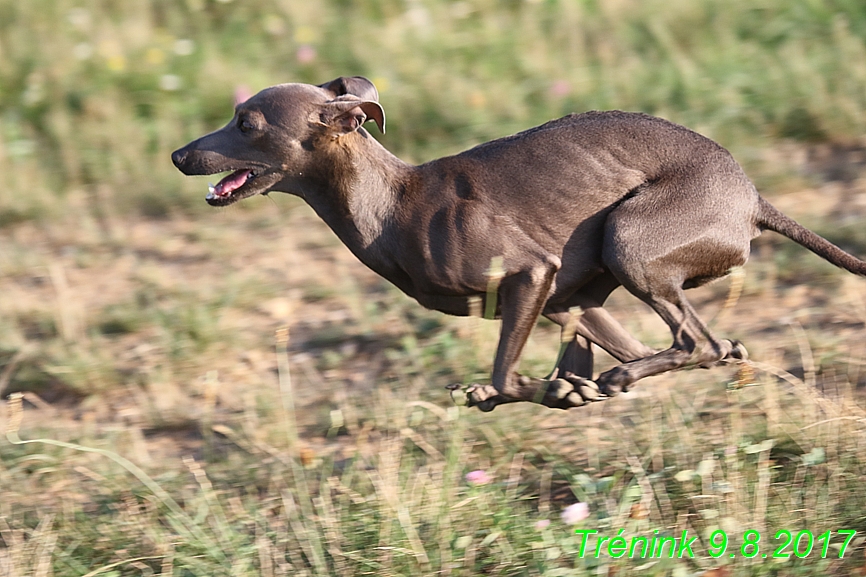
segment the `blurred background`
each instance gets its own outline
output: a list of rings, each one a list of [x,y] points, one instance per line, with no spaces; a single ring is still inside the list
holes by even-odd
[[[360,264],[300,200],[276,193],[217,210],[204,203],[208,178],[184,178],[170,163],[169,152],[230,120],[235,98],[281,82],[323,83],[338,76],[365,75],[378,86],[389,133],[374,136],[405,161],[419,163],[574,112],[596,109],[641,110],[685,125],[727,146],[774,205],[852,253],[866,256],[866,3],[857,0],[176,0],[0,0],[0,399],[0,427],[13,432],[0,442],[0,575],[623,575],[735,575],[866,574],[860,536],[839,559],[845,529],[866,531],[860,482],[866,463],[863,401],[866,306],[861,282],[784,239],[767,235],[754,243],[752,262],[728,281],[694,291],[694,303],[720,336],[743,339],[755,363],[649,378],[628,395],[569,412],[510,405],[487,415],[452,405],[444,385],[487,380],[499,327],[495,322],[447,317],[423,309]],[[701,538],[697,560],[581,559],[574,525],[610,534],[691,533]],[[744,558],[739,549],[746,529],[763,530],[768,548],[776,530],[831,532],[832,548],[782,559]],[[666,347],[671,339],[663,322],[620,290],[609,307],[627,328],[651,346]],[[541,322],[530,341],[522,370],[539,376],[550,371],[558,345],[558,329]],[[705,555],[713,531],[725,531],[738,555]],[[588,505],[587,516],[559,515],[577,501]],[[599,353],[600,370],[614,361]]]

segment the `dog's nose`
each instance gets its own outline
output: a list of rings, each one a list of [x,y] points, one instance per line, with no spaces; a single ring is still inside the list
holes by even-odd
[[[185,161],[187,156],[187,152],[183,148],[177,150],[172,153],[171,157],[173,162],[176,167],[180,168]]]

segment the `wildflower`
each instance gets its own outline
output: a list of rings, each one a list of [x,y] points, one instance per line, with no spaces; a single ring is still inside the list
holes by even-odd
[[[162,64],[165,60],[165,54],[160,48],[152,47],[147,50],[145,54],[145,58],[148,64],[154,65],[158,65]]]
[[[317,39],[317,34],[315,30],[306,26],[298,27],[294,35],[294,41],[299,44],[308,44],[313,42]]]
[[[92,20],[89,11],[83,8],[77,8],[70,10],[67,14],[67,19],[74,27],[81,31],[87,31],[89,28]]]
[[[82,42],[75,45],[72,51],[73,55],[79,60],[88,60],[92,56],[93,52],[93,47],[89,44],[85,42]]]
[[[119,54],[115,54],[107,57],[107,68],[113,72],[123,72],[126,67],[126,60],[124,56]]]
[[[567,524],[570,525],[576,524],[589,517],[589,506],[585,503],[575,503],[567,507],[562,511],[561,516],[562,521]]]
[[[556,80],[550,87],[549,91],[551,96],[555,98],[562,98],[566,96],[570,93],[571,87],[567,81],[563,80]]]
[[[234,91],[234,105],[236,106],[248,100],[253,94],[249,87],[245,85],[237,85]]]
[[[159,85],[162,90],[169,91],[175,91],[180,89],[182,85],[182,80],[179,76],[171,74],[166,74],[161,76],[159,81]]]
[[[373,82],[377,89],[380,94],[384,93],[388,91],[390,87],[389,80],[387,77],[380,76],[372,79]]]
[[[280,36],[285,30],[285,21],[277,15],[272,14],[264,16],[262,23],[264,30],[273,36]]]
[[[316,59],[317,55],[316,49],[309,45],[303,45],[298,48],[296,54],[296,58],[299,63],[303,64],[307,64],[311,62]]]
[[[475,470],[467,473],[465,477],[467,482],[473,485],[484,485],[490,483],[492,480],[484,470]]]
[[[190,55],[194,52],[195,48],[195,44],[193,40],[189,39],[179,39],[174,42],[173,50],[175,54],[182,56],[186,56]]]

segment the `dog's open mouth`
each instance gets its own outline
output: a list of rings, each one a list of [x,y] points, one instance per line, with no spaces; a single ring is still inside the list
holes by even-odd
[[[238,169],[224,177],[215,185],[209,183],[206,201],[213,206],[224,206],[253,195],[266,192],[274,183],[272,178],[260,178],[259,172],[255,169]]]

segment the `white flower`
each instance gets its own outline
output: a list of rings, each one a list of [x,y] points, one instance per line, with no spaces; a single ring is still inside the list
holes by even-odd
[[[562,521],[567,524],[570,525],[576,524],[590,516],[589,506],[585,503],[576,503],[567,507],[562,511],[561,516]]]
[[[161,77],[159,83],[161,89],[167,91],[175,91],[181,88],[182,82],[181,78],[179,76],[171,74],[167,74],[162,76]]]

